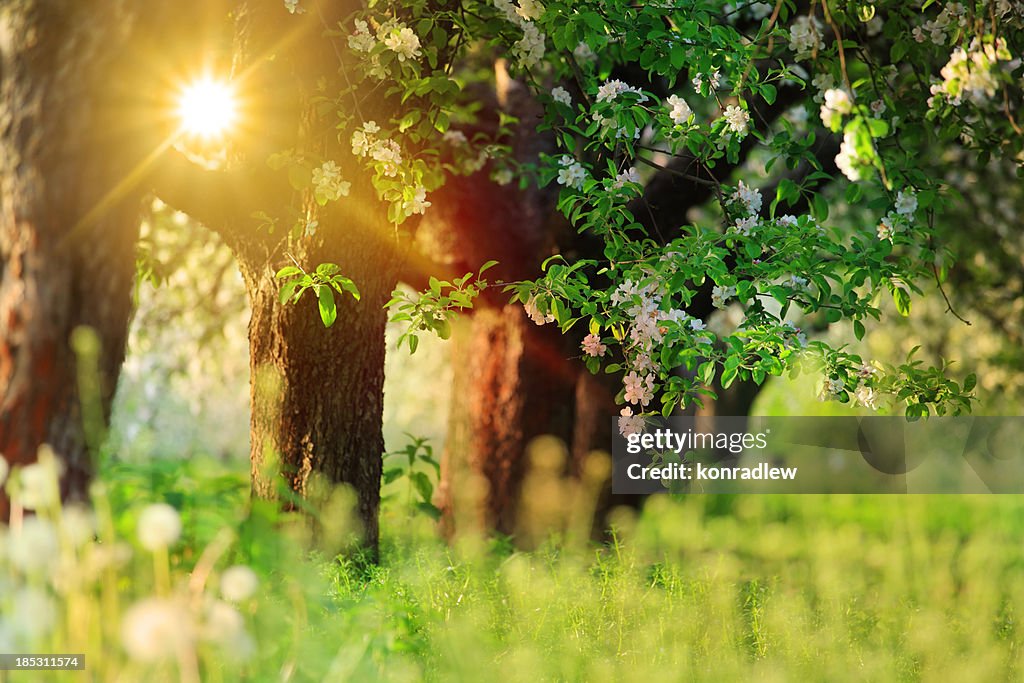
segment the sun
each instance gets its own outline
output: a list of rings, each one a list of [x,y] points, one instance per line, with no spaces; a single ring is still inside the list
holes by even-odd
[[[217,80],[209,76],[204,76],[187,85],[182,89],[179,100],[178,112],[181,122],[181,131],[207,139],[218,137],[225,133],[234,122],[237,114],[237,104],[234,89],[228,82]]]

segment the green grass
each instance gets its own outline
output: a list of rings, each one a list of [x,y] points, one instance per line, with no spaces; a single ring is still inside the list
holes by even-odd
[[[85,651],[93,680],[313,681],[330,680],[688,681],[1015,680],[1021,677],[1019,616],[1024,608],[1024,503],[1012,497],[868,496],[657,496],[638,515],[627,510],[615,515],[615,533],[606,545],[552,539],[530,553],[513,551],[509,543],[465,535],[448,546],[435,538],[430,520],[393,506],[383,516],[382,562],[373,566],[350,554],[335,556],[353,532],[344,495],[335,497],[331,514],[318,526],[249,500],[243,472],[201,460],[108,465],[96,493],[99,541],[63,551],[63,567],[27,573],[9,562],[12,539],[0,540],[0,631],[24,638],[13,595],[28,585],[51,597],[57,614],[52,628],[21,646],[38,651]],[[120,619],[134,602],[155,595],[183,607],[179,617],[198,634],[164,661],[141,662],[125,653]],[[261,579],[256,596],[235,604],[245,638],[232,640],[212,628],[220,572],[232,564],[248,564]],[[183,534],[167,556],[142,549],[135,540],[137,512],[149,502],[168,501],[182,512]],[[97,549],[127,542],[132,550],[123,563],[89,571]],[[244,640],[254,647],[249,658],[236,662],[228,655]],[[44,680],[28,673],[10,680]]]

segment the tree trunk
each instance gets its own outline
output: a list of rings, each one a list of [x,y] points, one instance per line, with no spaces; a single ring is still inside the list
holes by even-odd
[[[483,308],[457,326],[453,339],[454,389],[439,497],[444,516],[443,529],[450,535],[454,530],[456,516],[471,515],[473,525],[509,534],[514,532],[520,491],[526,465],[525,456],[531,439],[549,433],[569,442],[571,435],[575,369],[564,362],[558,332],[551,327],[539,328],[527,318],[519,304]],[[461,504],[472,508],[465,512],[454,509]],[[459,499],[464,491],[470,500]]]
[[[0,453],[13,464],[34,462],[40,444],[49,444],[67,465],[62,487],[65,497],[84,499],[91,470],[86,422],[97,440],[102,434],[126,343],[138,221],[138,193],[124,182],[138,155],[135,142],[124,135],[127,86],[138,81],[125,71],[126,39],[133,23],[129,4],[78,0],[39,2],[25,0],[5,3],[0,15],[0,418]],[[81,364],[72,348],[73,331],[84,325],[96,333],[76,335]],[[8,516],[8,502],[0,492],[0,520]]]
[[[295,304],[279,304],[279,284],[271,263],[242,261],[242,271],[252,307],[250,327],[252,488],[255,495],[265,498],[281,498],[284,491],[308,497],[318,475],[329,485],[346,484],[355,490],[364,543],[372,554],[377,549],[380,479],[384,447],[382,425],[386,314],[383,308],[395,284],[387,254],[371,247],[373,242],[336,234],[329,238],[332,247],[347,255],[346,259],[328,258],[326,253],[302,259],[314,267],[320,262],[335,261],[359,285],[361,301],[335,294],[339,315],[333,327],[325,328],[319,316],[315,295],[310,290]],[[284,507],[294,507],[285,492]]]

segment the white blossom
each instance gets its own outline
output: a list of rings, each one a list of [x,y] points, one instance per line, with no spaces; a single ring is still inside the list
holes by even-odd
[[[692,115],[692,111],[687,102],[677,95],[671,95],[667,98],[666,103],[670,108],[669,115],[670,119],[677,125],[681,125],[686,123]]]
[[[634,183],[639,184],[641,180],[639,173],[635,167],[629,167],[627,170],[622,172],[617,175],[611,186],[612,189],[621,189],[626,186],[627,183]]]
[[[400,62],[414,59],[419,57],[421,53],[420,49],[421,45],[420,40],[413,30],[405,26],[399,25],[389,30],[382,39],[386,47],[396,53]]]
[[[745,110],[735,105],[728,105],[723,114],[731,131],[741,136],[747,134],[750,118],[749,113]]]
[[[607,346],[601,342],[601,339],[599,335],[592,333],[586,336],[582,342],[581,345],[582,350],[589,356],[594,357],[603,357],[607,350]]]
[[[312,170],[312,179],[316,198],[322,202],[339,200],[342,196],[348,196],[350,191],[351,183],[341,179],[340,169],[334,161],[326,161],[319,167]]]
[[[652,375],[639,376],[636,372],[630,372],[624,377],[623,381],[625,390],[624,397],[627,402],[634,405],[639,404],[645,407],[649,404],[653,397],[654,385],[653,386],[654,379]]]
[[[730,197],[731,200],[742,207],[747,215],[756,214],[760,212],[762,205],[762,196],[760,192],[757,188],[753,188],[747,185],[741,180],[736,189]]]
[[[573,54],[576,59],[582,62],[591,62],[597,60],[597,55],[589,45],[581,41],[573,50]]]
[[[640,90],[629,85],[617,79],[607,81],[598,88],[596,98],[597,102],[610,102],[617,98],[621,93],[631,92],[639,95],[639,102],[645,102],[648,98]]]
[[[538,19],[543,14],[544,6],[537,0],[519,0],[519,5],[515,11],[523,20],[532,21]]]
[[[833,130],[837,130],[841,124],[843,116],[851,113],[853,109],[853,104],[848,93],[844,89],[831,88],[824,93],[824,101],[820,109],[820,116],[823,124],[827,127]]]
[[[576,189],[582,189],[583,183],[586,179],[587,175],[585,170],[580,163],[568,157],[563,156],[561,163],[563,167],[558,171],[557,182],[562,185]]]
[[[571,107],[572,101],[570,93],[564,88],[559,85],[551,90],[550,94],[553,100]]]
[[[854,393],[856,400],[862,405],[873,410],[877,408],[877,396],[875,390],[864,383],[859,384]]]
[[[815,52],[824,48],[824,43],[821,36],[821,24],[816,17],[801,16],[794,21],[790,29],[789,47],[795,54],[797,61],[809,58]]]
[[[366,21],[356,19],[355,24],[356,28],[355,32],[348,37],[348,45],[350,49],[359,52],[367,53],[373,50],[377,43],[376,39],[371,32]]]
[[[403,212],[408,216],[415,214],[424,214],[426,208],[428,208],[433,204],[426,200],[426,189],[422,186],[417,186],[414,191],[413,197],[403,203]]]
[[[728,300],[736,295],[736,287],[727,287],[718,285],[712,288],[712,303],[715,308],[725,308],[725,304]]]
[[[56,558],[59,546],[59,539],[57,531],[49,521],[35,516],[24,518],[19,527],[10,530],[7,535],[6,552],[10,565],[28,574],[33,574],[48,568]]]
[[[897,197],[894,204],[897,214],[904,216],[912,216],[918,208],[918,201],[915,193],[911,190],[905,191],[898,191]]]
[[[634,415],[632,409],[627,406],[620,411],[620,417],[618,422],[620,435],[627,437],[633,434],[638,434],[643,432],[645,427],[645,421],[643,417],[639,415]]]

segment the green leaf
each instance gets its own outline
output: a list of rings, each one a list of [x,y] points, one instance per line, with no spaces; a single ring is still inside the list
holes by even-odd
[[[275,276],[278,279],[280,279],[299,274],[303,272],[301,269],[295,266],[285,266],[278,271]]]
[[[433,493],[433,486],[426,474],[422,472],[413,472],[410,476],[412,482],[423,502],[430,503]]]
[[[911,308],[911,300],[907,291],[900,287],[894,286],[891,289],[896,307],[901,316],[905,317],[909,316]]]
[[[286,303],[295,293],[296,288],[300,285],[298,280],[293,280],[283,285],[280,290],[279,295],[279,300],[282,305]]]
[[[329,286],[319,286],[317,289],[320,316],[325,327],[331,327],[334,323],[337,317],[337,310],[333,292]]]

